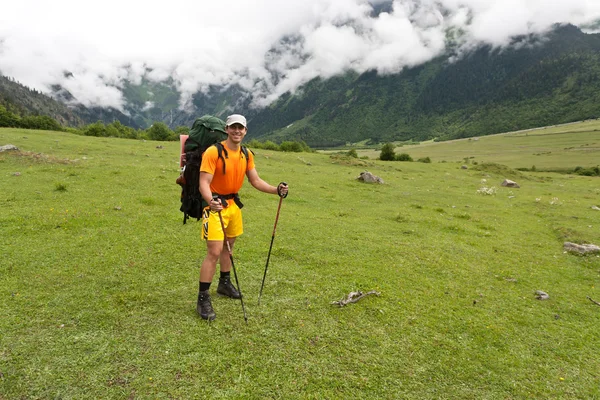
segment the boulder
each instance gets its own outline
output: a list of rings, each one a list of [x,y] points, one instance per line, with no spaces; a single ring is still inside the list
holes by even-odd
[[[581,254],[587,254],[600,253],[600,247],[592,244],[578,244],[569,242],[565,242],[564,245],[564,249],[569,252]]]
[[[358,180],[367,183],[376,183],[383,184],[384,182],[380,177],[376,176],[371,173],[367,171],[363,171],[365,172],[361,172],[360,176],[356,179]]]
[[[7,144],[7,145],[0,146],[0,152],[9,151],[18,151],[19,149],[15,146],[11,144]]]
[[[520,188],[520,185],[515,182],[511,180],[506,179],[502,182],[501,186],[505,187],[516,188]]]

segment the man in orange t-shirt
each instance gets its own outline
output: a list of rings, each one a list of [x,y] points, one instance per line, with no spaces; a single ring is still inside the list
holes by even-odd
[[[228,157],[219,158],[217,146],[212,146],[204,152],[200,169],[200,191],[203,198],[209,205],[203,212],[202,238],[207,242],[207,254],[201,265],[200,272],[199,292],[196,311],[204,319],[213,320],[217,317],[212,307],[209,291],[216,269],[216,263],[220,262],[220,275],[217,293],[236,299],[240,299],[242,295],[231,282],[230,273],[232,265],[228,250],[224,240],[225,236],[222,230],[219,212],[222,218],[226,236],[232,250],[237,237],[243,233],[243,226],[241,210],[241,203],[237,194],[241,188],[246,175],[254,188],[266,193],[277,194],[282,197],[287,196],[288,186],[282,182],[276,187],[269,184],[260,178],[255,168],[253,152],[248,152],[247,159],[241,149],[241,143],[247,132],[247,124],[245,116],[234,114],[228,117],[226,121],[226,132],[228,137],[222,144]],[[220,196],[217,200],[213,200],[213,195]]]

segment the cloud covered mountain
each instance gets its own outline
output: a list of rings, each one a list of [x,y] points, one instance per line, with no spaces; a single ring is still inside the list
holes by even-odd
[[[172,126],[191,124],[195,118],[206,113],[224,117],[232,111],[246,113],[250,126],[250,137],[275,140],[300,139],[312,146],[328,146],[368,139],[373,141],[441,139],[474,136],[591,118],[600,117],[600,34],[585,34],[573,25],[562,25],[545,34],[533,34],[514,37],[509,45],[501,48],[485,44],[466,51],[459,45],[449,47],[447,52],[429,61],[393,74],[382,74],[374,69],[361,73],[352,70],[329,78],[314,78],[294,91],[286,92],[266,107],[256,108],[254,94],[237,85],[211,87],[206,91],[193,94],[185,111],[179,108],[174,85],[159,86],[151,82],[127,86],[123,93],[131,107],[127,111],[142,124],[153,120],[161,120]]]

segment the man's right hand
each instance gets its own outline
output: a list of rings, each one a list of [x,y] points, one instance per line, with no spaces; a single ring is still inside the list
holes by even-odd
[[[212,199],[211,200],[209,204],[211,209],[211,211],[218,212],[222,211],[223,209],[221,202],[221,200],[217,197]]]

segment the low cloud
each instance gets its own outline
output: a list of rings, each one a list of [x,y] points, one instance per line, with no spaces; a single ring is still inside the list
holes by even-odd
[[[72,0],[23,0],[4,5],[0,21],[0,72],[30,87],[45,91],[57,83],[68,90],[84,105],[111,106],[123,111],[125,104],[120,90],[126,81],[139,84],[143,78],[158,82],[171,78],[180,92],[183,108],[197,91],[208,91],[211,86],[239,85],[253,95],[254,106],[265,106],[287,91],[293,91],[315,77],[327,78],[351,70],[362,72],[373,69],[382,74],[394,73],[430,60],[446,51],[448,32],[461,32],[459,43],[466,49],[485,43],[501,47],[507,45],[515,35],[544,33],[556,23],[590,24],[600,19],[600,3],[587,0],[400,0],[392,1],[340,0],[260,0],[252,2],[233,0],[226,3],[177,0],[158,6],[137,0],[125,2],[113,0],[83,3]]]

